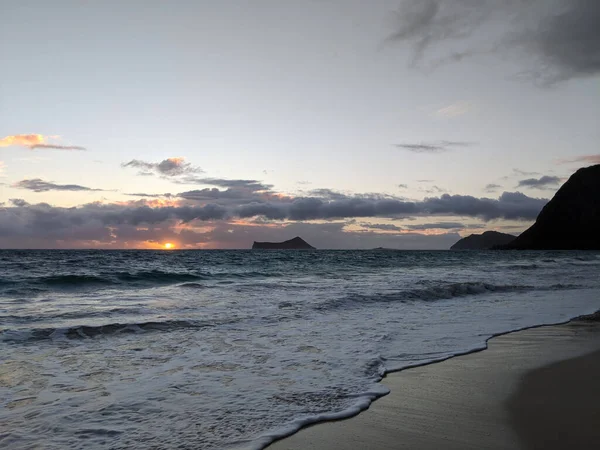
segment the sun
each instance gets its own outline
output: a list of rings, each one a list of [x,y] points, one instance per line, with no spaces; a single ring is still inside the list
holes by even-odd
[[[174,244],[170,243],[165,243],[164,246],[165,249],[173,249],[175,247]]]

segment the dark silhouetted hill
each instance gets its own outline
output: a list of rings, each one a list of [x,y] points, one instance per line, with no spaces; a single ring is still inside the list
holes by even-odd
[[[600,164],[585,168],[579,169],[558,191],[549,203],[543,208],[534,224],[511,243],[501,248],[510,249],[600,250]]]
[[[515,239],[515,236],[494,231],[487,231],[482,234],[473,234],[461,239],[450,248],[453,250],[486,250],[494,247],[508,244]]]
[[[283,249],[287,250],[298,249],[313,249],[315,248],[299,237],[294,238],[283,242],[254,242],[251,249]]]

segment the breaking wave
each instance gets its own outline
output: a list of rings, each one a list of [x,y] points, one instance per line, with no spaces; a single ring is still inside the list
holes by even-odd
[[[461,283],[444,283],[434,286],[430,286],[425,288],[402,290],[390,293],[390,292],[371,295],[352,295],[324,302],[317,306],[317,309],[324,310],[351,307],[360,307],[363,305],[371,303],[386,303],[399,302],[403,303],[423,301],[428,302],[449,299],[459,297],[473,296],[491,293],[504,293],[521,292],[539,290],[551,290],[574,289],[579,287],[575,285],[563,284],[557,284],[544,288],[539,288],[529,285],[497,285],[479,282],[463,282]]]

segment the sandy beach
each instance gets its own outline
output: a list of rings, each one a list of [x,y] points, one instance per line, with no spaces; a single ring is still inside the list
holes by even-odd
[[[600,438],[600,408],[596,400],[600,397],[600,324],[596,321],[574,321],[568,324],[530,329],[496,337],[489,341],[487,350],[457,357],[438,363],[390,374],[381,382],[391,389],[390,394],[374,402],[368,410],[350,419],[317,424],[271,445],[270,450],[329,449],[581,449],[595,448]]]

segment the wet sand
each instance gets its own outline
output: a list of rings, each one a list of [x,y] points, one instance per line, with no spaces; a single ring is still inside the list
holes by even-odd
[[[600,377],[600,323],[592,321],[576,321],[564,325],[536,328],[497,337],[489,341],[487,350],[453,358],[443,362],[390,374],[382,381],[392,392],[373,403],[369,409],[350,419],[317,424],[269,446],[269,450],[333,449],[540,449],[568,448],[575,449],[597,448],[600,431],[599,381]]]
[[[517,390],[509,399],[508,406],[512,425],[528,449],[591,449],[600,447],[600,351],[585,356],[556,363],[533,371],[527,374],[521,382]]]

